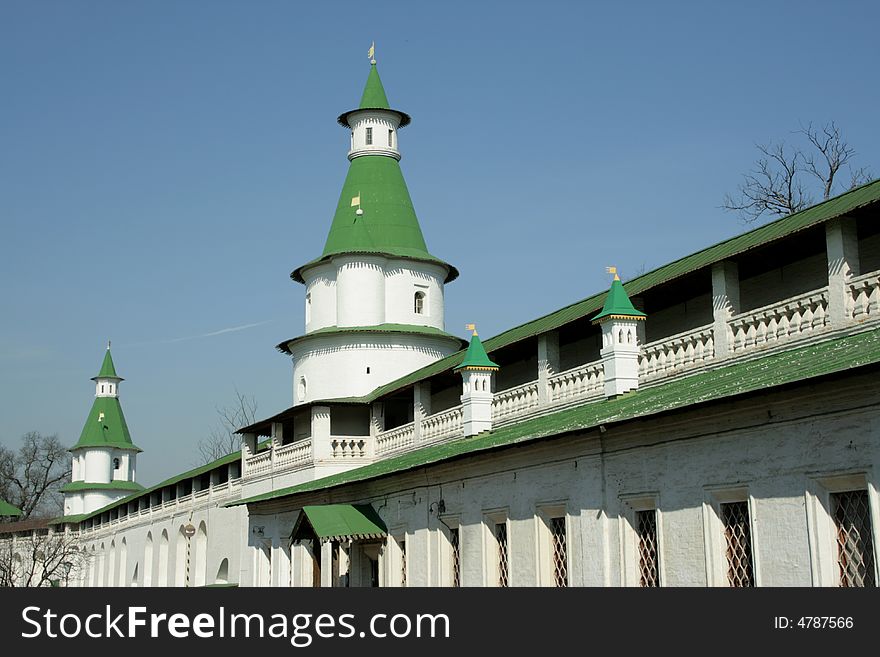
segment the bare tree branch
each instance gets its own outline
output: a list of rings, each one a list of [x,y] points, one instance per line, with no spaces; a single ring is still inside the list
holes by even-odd
[[[46,436],[36,432],[29,432],[22,437],[22,444],[17,453],[0,446],[0,497],[22,510],[22,519],[33,517],[51,517],[61,514],[63,507],[63,496],[60,492],[60,487],[69,480],[71,472],[71,456],[55,434]]]
[[[235,399],[231,405],[216,409],[219,418],[217,426],[203,439],[199,441],[198,448],[202,463],[209,463],[240,449],[240,436],[234,432],[240,428],[253,424],[256,420],[257,403],[255,398],[244,395],[239,390],[235,388]]]

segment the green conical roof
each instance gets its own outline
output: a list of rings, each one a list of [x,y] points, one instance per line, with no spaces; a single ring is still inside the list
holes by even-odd
[[[592,318],[592,322],[597,322],[604,318],[613,317],[622,317],[634,319],[645,319],[646,315],[634,307],[625,290],[620,280],[616,277],[612,283],[601,312]]]
[[[372,63],[368,78],[360,102],[359,109],[391,109],[389,105],[385,91],[378,73],[376,65]]]
[[[290,278],[303,283],[302,270],[334,255],[368,253],[414,259],[438,264],[447,269],[446,283],[459,276],[456,269],[428,251],[398,160],[383,154],[366,154],[352,159],[344,182],[330,230],[321,257],[295,269]],[[360,105],[361,109],[379,108],[389,109],[386,95],[374,64],[371,69]],[[346,118],[350,112],[340,116],[340,123],[347,125]],[[392,110],[406,118],[400,111]]]
[[[22,515],[22,511],[16,507],[1,499],[0,500],[0,517],[17,517]]]
[[[109,346],[108,346],[99,372],[97,376],[92,378],[94,379],[100,378],[119,378],[116,372]]]
[[[110,447],[138,451],[143,451],[133,444],[118,397],[96,397],[78,442],[70,451],[88,447]]]
[[[499,369],[498,365],[490,360],[484,347],[475,330],[472,336],[464,358],[461,364],[455,368],[456,371],[467,368],[484,369]]]

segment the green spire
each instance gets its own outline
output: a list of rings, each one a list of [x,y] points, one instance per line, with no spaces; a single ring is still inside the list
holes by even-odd
[[[606,318],[619,317],[638,320],[644,320],[646,317],[645,313],[639,311],[634,307],[616,273],[613,280],[603,308],[600,313],[593,317],[592,322],[596,323]]]
[[[101,378],[122,378],[117,375],[110,351],[110,344],[108,343],[107,349],[99,372],[97,376],[92,379]]]
[[[394,256],[435,263],[447,269],[446,283],[458,277],[458,271],[446,262],[429,253],[397,158],[382,154],[363,154],[351,160],[328,236],[321,257],[298,268],[291,273],[291,278],[303,283],[302,270],[334,255],[360,253]],[[401,116],[400,128],[410,122],[407,114],[390,108],[376,66],[372,64],[359,108],[339,116],[340,125],[348,126],[348,115],[368,109],[383,109],[397,113]]]
[[[471,340],[462,363],[454,369],[457,371],[463,369],[472,369],[495,370],[499,369],[499,365],[490,360],[486,351],[475,329],[471,338]]]
[[[389,105],[385,91],[379,76],[377,68],[375,64],[371,64],[370,72],[360,102],[359,109],[391,109]]]

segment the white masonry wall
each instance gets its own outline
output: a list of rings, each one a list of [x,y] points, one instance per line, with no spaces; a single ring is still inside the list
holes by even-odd
[[[460,528],[462,585],[469,586],[495,585],[497,576],[491,525],[508,522],[510,582],[514,587],[551,584],[548,528],[545,519],[561,513],[566,516],[569,584],[573,586],[638,585],[636,543],[631,523],[636,509],[655,507],[659,510],[660,575],[663,586],[726,586],[723,535],[716,515],[719,501],[743,500],[749,502],[756,582],[763,586],[835,585],[834,531],[828,519],[827,494],[837,486],[867,487],[872,507],[875,552],[880,542],[877,487],[880,460],[880,387],[875,377],[862,375],[845,381],[803,387],[796,392],[778,392],[633,425],[486,455],[410,475],[334,489],[332,503],[371,502],[398,541],[406,536],[408,585],[450,585],[451,556],[446,525]],[[244,583],[311,585],[311,562],[304,548],[294,548],[292,564],[285,546],[300,505],[330,503],[318,493],[265,504],[251,510],[243,569]],[[383,545],[379,571],[385,585],[398,585],[401,562],[394,540]],[[440,523],[436,507],[441,497],[446,507]]]

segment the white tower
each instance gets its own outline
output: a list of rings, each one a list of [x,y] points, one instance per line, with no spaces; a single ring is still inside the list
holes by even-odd
[[[116,374],[109,343],[99,374],[92,379],[95,383],[95,400],[78,442],[72,449],[72,469],[71,482],[61,488],[65,494],[64,517],[90,513],[143,488],[135,482],[136,470],[136,454],[142,450],[132,442],[118,397],[118,386],[123,379]]]
[[[349,169],[322,256],[296,269],[290,277],[306,286],[305,334],[278,344],[280,351],[291,355],[293,363],[293,401],[295,405],[334,398],[362,396],[380,386],[461,349],[464,341],[444,331],[444,285],[459,275],[455,268],[428,252],[399,164],[398,130],[410,123],[410,116],[390,107],[373,60],[359,108],[342,114],[337,122],[350,129]]]
[[[609,268],[614,278],[602,311],[592,319],[592,323],[600,325],[602,332],[602,345],[601,353],[604,372],[604,391],[606,397],[613,397],[638,388],[639,382],[639,369],[638,360],[641,348],[638,341],[637,322],[645,320],[646,315],[634,308],[616,272],[616,268]]]

